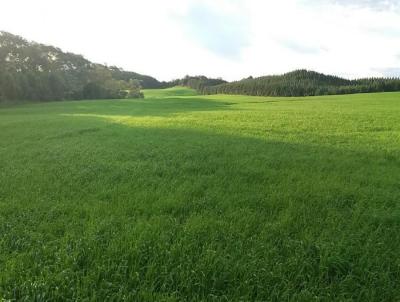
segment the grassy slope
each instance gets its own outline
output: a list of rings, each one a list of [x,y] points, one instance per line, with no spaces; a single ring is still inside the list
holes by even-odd
[[[63,102],[20,106],[0,110],[0,299],[74,300],[89,297],[93,300],[188,301],[298,301],[327,300],[392,301],[400,299],[400,189],[398,181],[400,173],[400,94],[395,93],[284,99],[234,96],[183,96],[194,92],[178,89],[178,97],[170,90],[146,92],[147,99],[139,100]]]
[[[158,98],[175,97],[179,97],[196,96],[196,90],[180,86],[170,88],[166,89],[150,89],[144,90],[144,92],[146,96],[146,98]]]

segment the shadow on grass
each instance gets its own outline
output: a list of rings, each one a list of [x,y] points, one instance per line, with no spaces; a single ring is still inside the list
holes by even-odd
[[[166,116],[179,113],[202,111],[208,111],[229,110],[234,103],[226,102],[203,98],[164,98],[160,99],[146,99],[122,101],[116,101],[108,106],[99,106],[98,110],[93,110],[93,105],[86,107],[88,108],[79,107],[77,113],[86,113],[87,111],[92,114],[113,115],[149,116]]]
[[[78,101],[70,101],[43,103],[27,104],[1,107],[0,116],[5,125],[8,118],[11,122],[18,121],[19,117],[28,117],[28,120],[35,120],[37,115],[45,115],[46,120],[51,115],[73,115],[100,116],[115,115],[127,117],[134,117],[155,116],[164,117],[176,114],[188,112],[213,111],[226,110],[235,110],[231,107],[236,103],[203,98],[179,98],[168,97],[164,98],[121,100],[100,100]]]

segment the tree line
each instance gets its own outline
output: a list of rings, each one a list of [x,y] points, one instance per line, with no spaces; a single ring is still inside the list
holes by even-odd
[[[0,101],[39,101],[62,100],[93,99],[104,99],[137,98],[143,97],[140,88],[161,88],[163,84],[151,77],[142,75],[132,72],[127,72],[119,68],[92,63],[80,55],[63,52],[58,48],[28,41],[18,36],[5,32],[0,32]]]
[[[93,63],[79,55],[63,52],[58,48],[28,41],[18,36],[5,32],[0,32],[0,102],[27,101],[43,101],[64,100],[142,98],[141,89],[167,88],[179,85],[192,88],[203,94],[235,94],[259,96],[308,96],[375,92],[400,91],[400,78],[375,78],[350,80],[306,70],[298,70],[281,75],[267,76],[255,78],[251,77],[236,82],[228,82],[220,78],[214,79],[203,76],[189,76],[167,82],[161,82],[152,77],[124,70],[117,67]]]
[[[304,70],[297,70],[281,75],[260,77],[256,78],[250,77],[239,81],[210,86],[200,87],[199,92],[203,94],[234,94],[258,96],[284,96],[288,97],[301,96],[309,96],[362,93],[400,91],[400,78],[374,78],[353,80],[349,80],[334,76],[326,75],[312,71]]]
[[[200,91],[202,91],[207,87],[219,85],[227,83],[228,82],[220,78],[215,79],[200,75],[201,76],[190,76],[188,75],[181,79],[179,79],[173,80],[169,82],[164,83],[164,87],[184,86],[187,87]]]

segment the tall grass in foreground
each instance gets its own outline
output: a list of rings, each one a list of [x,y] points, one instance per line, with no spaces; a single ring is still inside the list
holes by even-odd
[[[46,301],[84,300],[101,301],[400,301],[400,186],[400,93],[304,98],[266,98],[231,96],[189,96],[193,92],[179,90],[180,96],[173,95],[173,90],[148,91],[145,100],[61,102],[0,108],[0,300]]]

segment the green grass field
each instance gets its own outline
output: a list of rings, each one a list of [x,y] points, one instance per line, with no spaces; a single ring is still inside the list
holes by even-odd
[[[0,300],[35,301],[392,301],[400,301],[400,93],[392,93],[300,98],[272,98],[233,96],[196,96],[194,92],[183,88],[145,91],[146,99],[41,103],[0,108]]]

